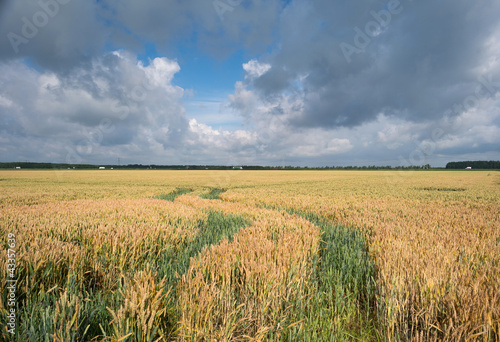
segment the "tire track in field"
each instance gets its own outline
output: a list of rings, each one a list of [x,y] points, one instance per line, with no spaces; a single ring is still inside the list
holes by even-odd
[[[265,235],[276,229],[271,223],[264,221],[266,217],[281,217],[286,222],[298,221],[300,227],[309,225],[315,228],[318,244],[311,249],[315,252],[308,254],[306,263],[310,269],[302,274],[303,279],[297,282],[308,286],[297,291],[294,299],[282,295],[281,307],[289,308],[278,313],[274,322],[261,317],[255,318],[258,313],[252,312],[244,303],[240,303],[241,307],[233,306],[233,311],[221,312],[220,316],[231,316],[234,329],[229,329],[231,338],[246,335],[259,340],[284,340],[321,341],[358,338],[365,340],[375,339],[374,291],[375,267],[367,249],[365,237],[357,230],[331,224],[325,219],[311,213],[288,211],[277,208],[264,208],[220,200],[208,200],[190,196],[180,196],[177,201],[198,208],[217,210],[233,214],[237,213],[253,221],[252,226],[241,231],[236,238],[252,227],[261,226],[260,234]],[[185,319],[182,325],[186,328],[185,334],[193,337],[194,331],[204,328],[192,320]],[[208,253],[199,260],[195,267],[202,268],[209,264],[216,268],[221,266],[208,257],[212,253]],[[227,273],[230,280],[242,269],[239,264],[226,265],[231,271]],[[205,287],[223,287],[224,280],[212,278],[212,282],[204,282]],[[235,248],[230,244],[223,246],[211,247],[217,251],[230,250],[234,253]],[[229,338],[229,335],[222,336],[217,335],[214,325],[209,328],[211,338]],[[218,198],[223,189],[211,189],[208,198]],[[253,326],[244,322],[258,320],[261,326]],[[240,288],[231,288],[232,292],[246,292]],[[198,287],[196,292],[198,296],[204,290]],[[300,235],[300,228],[294,231],[294,235]],[[266,257],[261,256],[264,263],[269,261]],[[188,276],[196,277],[192,270]],[[241,257],[245,256],[244,252],[239,251]],[[255,246],[246,249],[251,251]]]

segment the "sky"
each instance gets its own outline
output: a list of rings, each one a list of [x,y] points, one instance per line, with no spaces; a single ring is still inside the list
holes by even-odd
[[[441,167],[450,161],[471,160],[500,160],[500,1],[430,0],[142,0],[0,0],[0,162],[18,161],[105,164],[150,164],[340,166],[357,165],[398,166],[425,165]]]

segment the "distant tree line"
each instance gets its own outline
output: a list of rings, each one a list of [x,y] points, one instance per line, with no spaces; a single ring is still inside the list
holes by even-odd
[[[465,169],[469,167],[473,169],[500,169],[500,161],[462,161],[458,162],[451,162],[447,163],[446,168],[447,169]]]
[[[67,168],[74,169],[72,168],[79,169],[92,169],[100,167],[96,165],[82,164],[75,164],[53,163],[49,163],[27,162],[4,162],[0,164],[0,169],[14,169],[20,167],[23,169],[69,169]]]
[[[297,166],[269,166],[247,165],[233,165],[229,166],[219,165],[160,165],[150,164],[146,165],[140,164],[116,165],[112,164],[103,164],[99,165],[89,164],[46,163],[28,162],[4,162],[0,164],[0,169],[14,169],[19,167],[22,169],[77,169],[84,170],[99,169],[99,167],[104,167],[107,169],[138,170],[154,169],[161,170],[223,170],[234,169],[253,170],[407,170],[430,169],[430,164],[423,165],[399,166],[395,167],[389,166],[377,166],[373,165],[367,166],[327,166],[319,167]]]

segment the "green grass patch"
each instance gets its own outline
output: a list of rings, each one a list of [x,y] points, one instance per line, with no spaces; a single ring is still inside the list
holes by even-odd
[[[220,199],[220,194],[225,192],[228,190],[226,189],[216,188],[212,188],[209,193],[200,195],[201,198],[206,199]]]
[[[307,300],[300,300],[286,304],[293,308],[287,322],[288,327],[284,329],[280,337],[281,341],[350,341],[357,340],[364,341],[377,340],[376,332],[375,291],[376,268],[373,260],[369,254],[365,235],[360,231],[354,228],[335,225],[316,214],[287,209],[289,213],[299,215],[322,229],[319,253],[313,261],[313,267],[310,278],[309,296]]]
[[[182,188],[177,188],[177,189],[170,193],[156,196],[153,198],[171,201],[173,202],[177,197],[191,192],[193,191],[192,189]]]
[[[217,244],[222,240],[226,238],[231,242],[233,237],[241,228],[250,225],[249,221],[238,215],[226,214],[216,211],[210,211],[207,220],[199,229],[196,237],[180,248],[177,246],[176,250],[168,250],[158,262],[158,272],[160,279],[164,274],[167,278],[167,283],[172,284],[176,281],[176,274],[182,275],[188,270],[190,262],[190,258],[195,256],[202,251],[204,247]]]

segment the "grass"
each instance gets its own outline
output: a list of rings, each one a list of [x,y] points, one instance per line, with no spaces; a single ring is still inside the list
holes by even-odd
[[[281,341],[350,341],[354,339],[365,341],[375,339],[374,332],[376,328],[375,288],[376,272],[374,261],[369,254],[365,234],[355,228],[332,224],[325,218],[313,213],[293,210],[287,210],[289,213],[299,215],[321,228],[321,237],[318,254],[313,263],[313,271],[311,275],[311,293],[307,301],[302,301],[292,304],[295,309],[290,328],[285,329]],[[293,321],[302,323],[294,325]]]
[[[176,198],[182,195],[192,192],[192,189],[182,188],[177,188],[177,189],[170,193],[162,195],[155,196],[154,198],[163,200],[167,200],[172,202],[175,201]]]
[[[190,264],[190,259],[194,257],[206,247],[218,243],[224,239],[231,241],[233,236],[243,227],[249,225],[249,221],[238,215],[230,214],[226,215],[220,212],[209,211],[206,223],[200,227],[195,238],[180,248],[176,245],[176,249],[170,249],[157,261],[158,269],[158,275],[167,277],[167,284],[174,284],[178,277],[186,272]]]
[[[212,188],[209,193],[205,194],[201,194],[200,197],[204,199],[220,199],[220,194],[225,192],[228,190],[226,189],[216,188]]]

